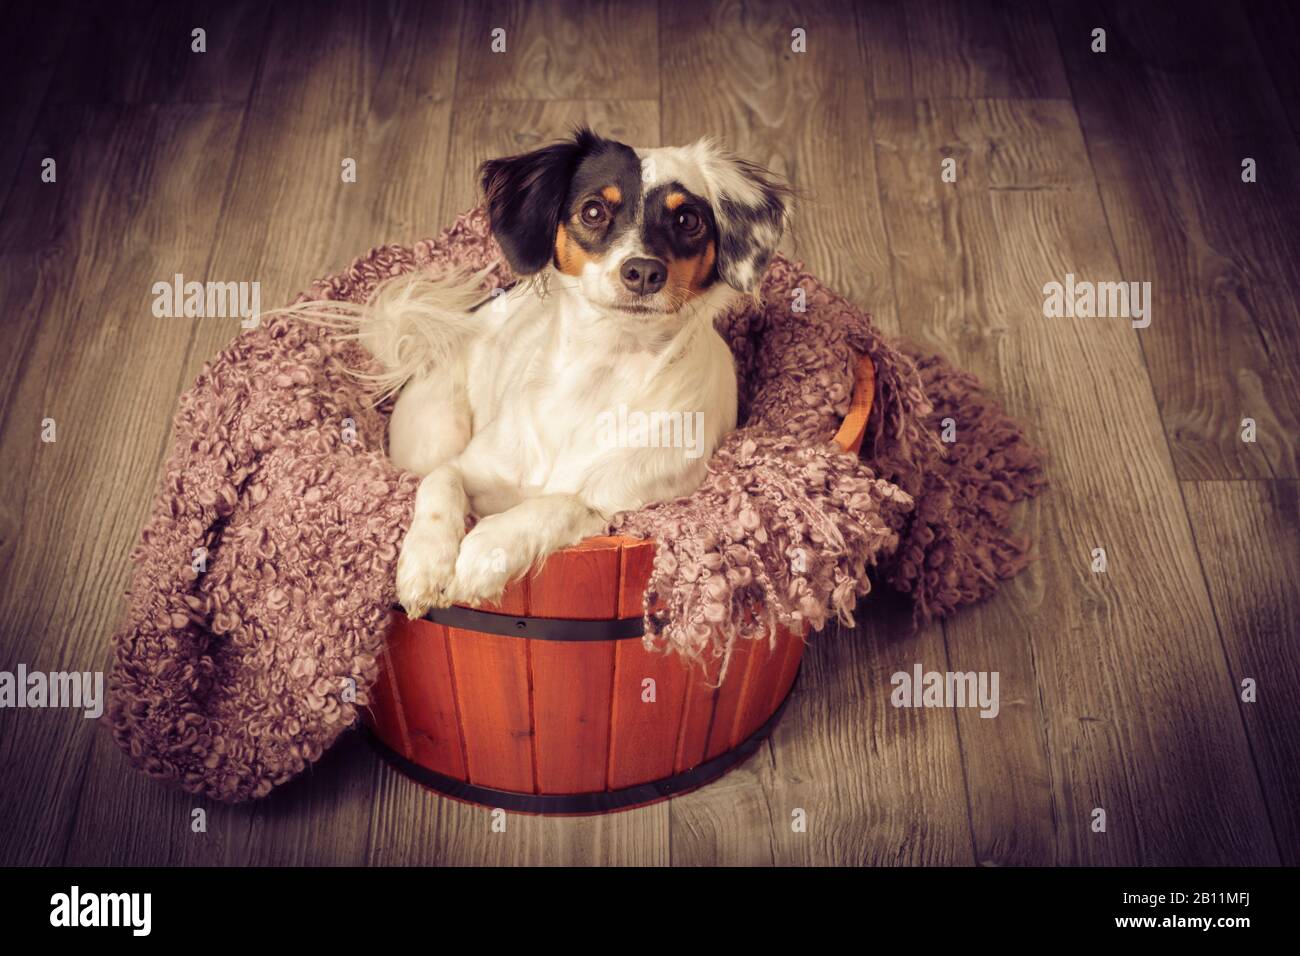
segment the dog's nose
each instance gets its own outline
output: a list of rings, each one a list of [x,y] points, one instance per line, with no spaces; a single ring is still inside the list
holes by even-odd
[[[656,293],[665,285],[667,277],[667,268],[665,263],[657,259],[647,258],[629,258],[620,267],[620,276],[625,287],[635,294],[648,295]]]

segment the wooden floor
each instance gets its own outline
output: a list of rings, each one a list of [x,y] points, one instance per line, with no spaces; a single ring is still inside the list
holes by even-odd
[[[0,862],[86,864],[1260,864],[1300,862],[1300,465],[1300,75],[1294,65],[1300,26],[1294,7],[1205,2],[1168,4],[895,2],[757,4],[532,2],[296,4],[170,2],[61,11],[56,3],[0,2],[0,210],[0,463],[0,669],[106,669],[132,547],[154,490],[177,396],[237,329],[235,320],[155,319],[150,286],[173,277],[260,282],[269,306],[378,243],[426,237],[475,200],[474,165],[552,139],[580,120],[636,145],[675,144],[709,133],[788,175],[804,193],[792,249],[891,332],[943,353],[980,376],[1051,454],[1050,491],[1022,511],[1040,559],[989,603],[911,636],[898,600],[867,601],[859,629],[817,635],[788,715],[759,757],[703,791],[643,810],[586,819],[513,818],[496,834],[488,812],[434,797],[384,767],[355,735],[274,798],[243,808],[209,805],[206,833],[191,832],[192,799],[131,772],[101,725],[68,711],[0,710]],[[889,675],[919,663],[927,669],[1000,672],[1002,713],[891,708]],[[1122,319],[1044,319],[1042,286],[1065,277],[1152,282],[1152,325],[1139,331]],[[192,28],[206,29],[207,52],[190,52]],[[807,53],[790,52],[792,29],[806,30]],[[495,27],[506,30],[507,53],[489,51]],[[1093,28],[1106,29],[1107,52],[1091,52]],[[57,442],[39,440],[44,418],[57,421]],[[56,159],[57,182],[40,181],[44,158]],[[357,161],[357,182],[340,181],[345,158]],[[1242,182],[1243,158],[1256,160],[1257,182]],[[1242,441],[1242,419],[1254,419],[1258,440]],[[796,808],[807,812],[807,832],[791,831]],[[1095,548],[1107,552],[1106,573],[1092,571]],[[955,159],[956,183],[940,179],[946,158]]]

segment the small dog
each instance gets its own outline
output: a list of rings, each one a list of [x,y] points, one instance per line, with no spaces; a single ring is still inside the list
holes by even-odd
[[[603,530],[615,513],[692,493],[703,480],[709,456],[737,422],[737,387],[732,355],[712,323],[737,295],[754,291],[786,225],[791,191],[765,170],[727,154],[707,139],[684,147],[637,150],[581,128],[568,140],[526,154],[485,162],[480,171],[492,231],[513,271],[525,280],[485,302],[481,277],[408,275],[384,283],[360,319],[358,336],[384,367],[380,382],[388,393],[400,392],[389,425],[389,453],[395,465],[423,476],[397,566],[397,598],[412,618],[454,603],[475,605],[499,599],[507,583],[552,552]],[[479,520],[466,534],[466,518],[472,512]]]

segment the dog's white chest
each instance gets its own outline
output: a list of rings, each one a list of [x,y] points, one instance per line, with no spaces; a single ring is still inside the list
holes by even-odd
[[[596,462],[611,452],[600,426],[635,394],[638,377],[646,371],[646,362],[637,356],[598,356],[566,361],[553,354],[541,354],[529,363],[522,377],[501,392],[501,404],[482,437],[493,445],[506,469],[516,472],[510,477],[530,494],[576,493]]]

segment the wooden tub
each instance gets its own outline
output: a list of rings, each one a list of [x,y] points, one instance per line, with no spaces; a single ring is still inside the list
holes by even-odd
[[[782,631],[773,651],[765,643],[740,641],[725,681],[715,688],[717,671],[685,666],[678,656],[646,651],[641,641],[643,599],[654,556],[654,543],[625,537],[596,537],[552,555],[541,569],[512,584],[498,606],[488,609],[457,607],[435,611],[414,622],[395,609],[367,720],[374,745],[401,772],[447,796],[495,808],[530,813],[600,813],[651,803],[694,789],[720,776],[753,753],[776,724],[799,670],[804,636]],[[874,369],[865,357],[858,365],[852,406],[834,440],[847,451],[860,448],[874,393]]]

